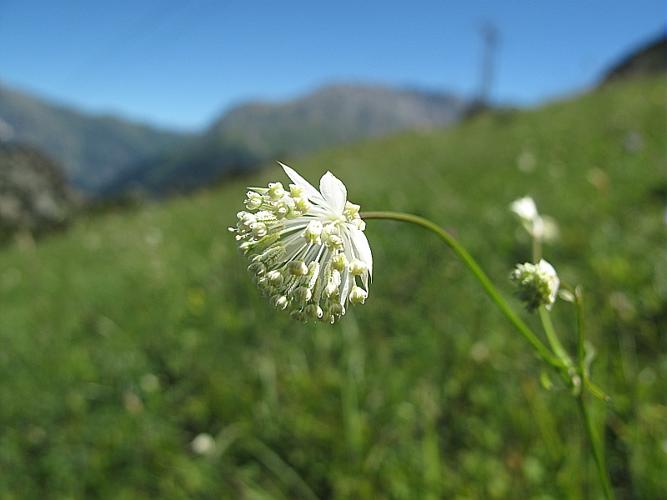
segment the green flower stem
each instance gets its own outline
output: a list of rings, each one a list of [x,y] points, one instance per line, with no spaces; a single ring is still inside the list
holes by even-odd
[[[607,500],[612,500],[615,496],[611,485],[601,442],[595,430],[591,419],[586,407],[585,396],[585,392],[581,391],[578,395],[577,400],[579,411],[581,415],[587,435],[593,449],[593,453],[600,483]],[[577,350],[578,372],[584,384],[588,386],[589,376],[586,365],[585,352],[585,337],[583,309],[583,295],[581,290],[578,286],[573,293],[575,300],[577,328]]]
[[[584,424],[587,436],[591,444],[598,474],[599,481],[603,490],[606,500],[612,500],[615,498],[606,467],[606,463],[602,449],[602,444],[594,428],[592,420],[587,410],[584,398],[584,392],[582,391],[577,398],[578,407]]]
[[[539,306],[539,316],[548,341],[553,351],[568,369],[572,367],[572,361],[570,357],[560,341],[553,326],[549,313],[544,306]],[[533,262],[536,263],[540,262],[542,252],[541,243],[541,239],[533,234],[532,237],[532,252]],[[567,374],[568,378],[571,374]]]
[[[553,326],[549,313],[544,306],[539,306],[539,315],[548,341],[553,351],[567,368],[573,367],[572,360],[563,346],[558,337]]]
[[[361,216],[363,220],[376,219],[392,220],[411,223],[432,231],[444,241],[464,263],[480,283],[487,294],[505,316],[516,328],[523,337],[529,342],[544,361],[557,368],[562,369],[565,365],[559,358],[555,357],[530,328],[515,313],[474,259],[460,243],[444,229],[427,219],[414,215],[396,212],[375,211],[362,213]]]

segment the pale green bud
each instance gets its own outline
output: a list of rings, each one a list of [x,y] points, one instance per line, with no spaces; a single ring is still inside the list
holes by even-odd
[[[271,285],[276,287],[281,286],[284,280],[283,276],[281,272],[276,270],[274,270],[267,273],[266,277]]]
[[[343,246],[343,241],[341,237],[335,234],[333,234],[329,236],[329,237],[326,241],[327,246],[331,249],[341,249]]]
[[[340,272],[336,270],[333,270],[325,288],[324,293],[325,297],[331,297],[339,294],[339,287],[341,283],[341,279]]]
[[[312,297],[312,291],[308,288],[304,286],[300,286],[295,289],[292,293],[293,300],[299,304],[303,305],[310,301]]]
[[[356,259],[350,263],[349,267],[350,273],[354,276],[360,276],[367,272],[368,268],[366,264],[362,260]]]
[[[267,235],[267,225],[261,222],[257,222],[253,224],[252,225],[252,231],[254,236],[259,239]]]
[[[282,310],[286,309],[288,305],[288,301],[287,297],[281,295],[279,296],[274,297],[274,304],[278,309]]]
[[[290,193],[292,197],[296,198],[301,197],[304,192],[303,188],[294,184],[289,184]]]
[[[322,318],[323,314],[323,311],[321,307],[315,304],[309,304],[304,308],[304,312],[305,316],[311,319],[318,319]]]
[[[269,183],[268,188],[269,186],[268,193],[273,200],[277,200],[281,198],[285,195],[285,191],[281,182],[275,182],[273,183]]]
[[[368,296],[367,292],[363,289],[355,285],[352,289],[349,295],[349,299],[352,304],[363,304]]]
[[[294,199],[295,203],[295,209],[301,213],[305,213],[309,211],[311,207],[310,203],[304,198],[299,197]]]
[[[304,232],[304,236],[306,240],[310,243],[320,243],[320,236],[322,233],[323,227],[320,221],[311,221],[307,226]]]
[[[333,316],[338,317],[344,315],[345,311],[344,307],[339,303],[333,303],[330,308],[330,312]]]
[[[262,196],[258,193],[253,191],[249,191],[246,196],[247,196],[245,203],[246,208],[253,211],[258,209],[261,207],[263,200]]]
[[[347,259],[343,253],[338,253],[332,257],[332,265],[333,269],[340,272],[344,271],[348,264]]]
[[[347,201],[343,212],[349,221],[350,220],[355,218],[358,217],[359,213],[360,206]]]
[[[288,205],[284,202],[280,201],[281,202],[277,202],[274,206],[274,210],[273,211],[277,219],[282,219],[289,213],[290,209]]]
[[[300,260],[296,260],[289,263],[288,267],[290,275],[297,276],[306,276],[308,273],[308,268],[304,262]]]

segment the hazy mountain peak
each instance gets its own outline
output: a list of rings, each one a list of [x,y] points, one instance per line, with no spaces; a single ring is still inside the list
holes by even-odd
[[[212,123],[202,135],[185,149],[163,157],[151,164],[141,164],[128,175],[121,178],[112,188],[113,192],[123,191],[133,186],[156,192],[187,189],[205,184],[231,172],[249,169],[275,157],[291,156],[402,130],[447,125],[459,119],[464,108],[464,101],[447,93],[397,88],[371,84],[337,83],[317,88],[302,96],[280,102],[254,101],[236,105]]]

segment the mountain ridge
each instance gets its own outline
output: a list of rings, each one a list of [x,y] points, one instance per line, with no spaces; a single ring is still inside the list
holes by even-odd
[[[82,191],[93,193],[125,168],[145,158],[151,157],[169,145],[184,139],[186,134],[159,128],[130,120],[111,114],[99,114],[82,111],[59,102],[54,102],[0,83],[0,140],[13,140],[37,147],[63,165],[70,182]]]
[[[444,126],[456,122],[465,108],[465,101],[454,94],[414,88],[399,88],[375,84],[338,82],[318,87],[310,92],[285,101],[255,100],[235,105],[224,112],[198,137],[181,150],[139,164],[122,175],[109,187],[108,194],[119,194],[138,187],[152,194],[189,190],[214,181],[225,175],[248,170],[272,158],[299,155],[326,148],[403,130]]]

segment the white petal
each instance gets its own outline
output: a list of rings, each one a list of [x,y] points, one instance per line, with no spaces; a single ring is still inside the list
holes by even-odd
[[[296,185],[302,188],[309,200],[316,202],[319,201],[320,203],[323,199],[322,197],[315,187],[313,186],[301,176],[294,170],[290,167],[280,162],[278,162],[292,182]]]
[[[367,239],[364,233],[360,230],[354,227],[350,226],[350,234],[355,253],[358,258],[368,266],[368,275],[372,277],[372,253]]]
[[[347,191],[345,185],[330,172],[326,172],[322,177],[320,181],[320,191],[330,207],[336,214],[342,214],[347,198]]]

